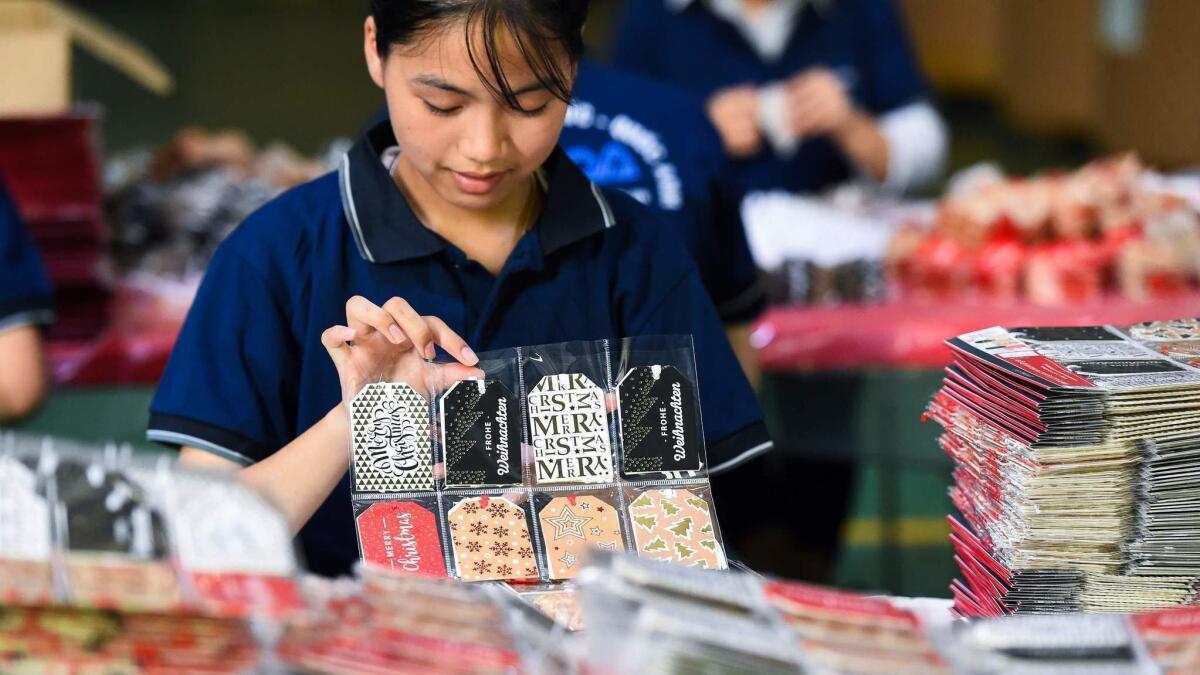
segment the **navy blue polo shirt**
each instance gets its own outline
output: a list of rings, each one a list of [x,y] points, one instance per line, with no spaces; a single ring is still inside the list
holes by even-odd
[[[29,235],[13,200],[0,180],[0,331],[30,324],[45,325],[53,321],[52,290],[39,253]]]
[[[395,142],[387,123],[372,128],[346,155],[339,171],[289,191],[254,213],[218,248],[191,309],[151,407],[148,438],[174,446],[191,445],[246,465],[263,459],[295,438],[340,403],[340,381],[319,337],[327,327],[344,323],[346,299],[359,294],[380,305],[395,295],[405,298],[420,314],[440,316],[477,351],[565,341],[663,334],[693,334],[710,465],[736,464],[771,448],[754,396],[726,340],[721,324],[692,262],[673,233],[655,222],[652,212],[625,195],[596,188],[558,148],[543,166],[546,201],[534,228],[520,240],[497,278],[419,222],[382,162],[382,153]],[[323,574],[344,574],[358,557],[347,475],[300,533],[310,568]]]
[[[585,61],[581,64],[559,144],[592,182],[603,187],[619,189],[659,211],[661,220],[674,228],[696,260],[702,281],[725,323],[742,323],[756,318],[766,306],[766,295],[748,246],[740,213],[741,195],[716,132],[704,112],[702,99],[684,89]]]
[[[865,111],[877,115],[926,97],[926,86],[911,53],[907,37],[892,0],[834,0],[822,3],[806,2],[798,14],[785,51],[777,61],[766,61],[757,53],[737,27],[712,12],[705,0],[694,0],[678,10],[668,6],[668,0],[630,0],[615,35],[614,65],[682,86],[706,98],[721,88],[748,83],[760,85],[782,80],[811,67],[823,66],[834,70],[848,86],[852,100]],[[767,146],[755,156],[732,161],[744,190],[783,189],[802,192],[819,190],[854,177],[852,166],[832,141],[824,137],[805,140],[790,158],[779,158]]]

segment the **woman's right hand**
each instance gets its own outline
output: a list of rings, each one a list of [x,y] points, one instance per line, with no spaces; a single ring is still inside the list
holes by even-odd
[[[480,360],[462,338],[449,328],[445,322],[435,316],[421,316],[403,298],[393,297],[381,307],[361,296],[354,296],[346,304],[346,324],[328,328],[322,335],[322,341],[336,367],[345,400],[351,399],[367,384],[373,382],[406,382],[425,397],[429,396],[426,376],[429,371],[424,361],[434,357],[437,344],[459,362],[441,366],[435,371],[440,381],[433,384],[443,389],[458,381],[474,377],[483,378],[483,372],[474,367]]]

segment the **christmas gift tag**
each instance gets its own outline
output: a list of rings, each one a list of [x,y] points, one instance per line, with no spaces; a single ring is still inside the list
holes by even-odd
[[[395,502],[377,502],[367,505],[356,518],[362,557],[366,564],[395,571],[426,576],[445,577],[446,573],[437,521],[433,513],[417,502],[399,501]]]
[[[71,595],[76,603],[106,608],[151,609],[166,609],[176,606],[181,596],[174,570],[167,560],[169,548],[165,518],[138,481],[119,471],[108,471],[101,463],[65,459],[57,465],[55,472],[57,495],[65,511],[66,566]]]
[[[726,567],[725,555],[715,533],[710,504],[704,499],[685,489],[652,489],[644,492],[628,505],[638,556],[678,563],[689,566],[713,569]]]
[[[701,469],[701,435],[694,386],[673,366],[647,366],[632,368],[618,384],[618,412],[623,443],[624,474],[664,473],[677,475]]]
[[[541,531],[550,568],[550,577],[554,579],[573,579],[581,569],[590,550],[619,551],[624,549],[618,512],[609,504],[597,497],[588,495],[554,497],[539,513]]]
[[[608,434],[604,392],[583,374],[546,375],[528,394],[530,433],[535,452],[536,480],[542,484],[577,482],[589,483],[610,482],[613,478],[611,447]]]
[[[183,568],[196,572],[219,573],[253,573],[273,575],[293,575],[297,568],[289,529],[283,517],[259,495],[239,484],[180,473],[173,477],[171,493],[168,497],[177,552]]]
[[[447,514],[448,526],[451,532],[453,553],[460,578],[465,581],[536,579],[538,575],[532,544],[524,510],[506,498],[482,496],[464,499],[456,503]]]
[[[447,487],[459,487],[520,484],[522,480],[519,423],[519,407],[517,399],[510,389],[501,382],[492,380],[466,380],[454,384],[441,399],[440,419],[445,453]]]
[[[428,405],[424,398],[406,383],[377,383],[367,385],[351,403],[352,466],[355,491],[385,493],[433,490],[432,456],[428,420]]]

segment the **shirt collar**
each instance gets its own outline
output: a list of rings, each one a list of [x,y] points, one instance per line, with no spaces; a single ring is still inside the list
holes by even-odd
[[[446,248],[446,241],[421,223],[393,179],[390,168],[384,164],[383,154],[396,143],[390,122],[386,119],[370,129],[344,156],[339,167],[339,186],[345,217],[360,253],[365,260],[376,263],[390,263],[432,255]],[[610,206],[600,190],[575,166],[561,149],[557,146],[537,174],[546,197],[542,211],[535,226],[543,252],[547,255],[613,225],[614,220]]]

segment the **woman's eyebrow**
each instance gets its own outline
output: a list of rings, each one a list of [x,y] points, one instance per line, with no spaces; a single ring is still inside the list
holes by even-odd
[[[475,98],[472,93],[453,84],[440,77],[433,75],[419,75],[411,79],[413,83],[435,88],[469,98]],[[524,94],[548,89],[547,85],[539,81],[537,81],[513,91],[513,96],[519,96]]]
[[[433,75],[419,75],[411,79],[413,83],[435,88],[470,98],[474,98],[473,94],[457,86],[452,84],[440,77]]]

